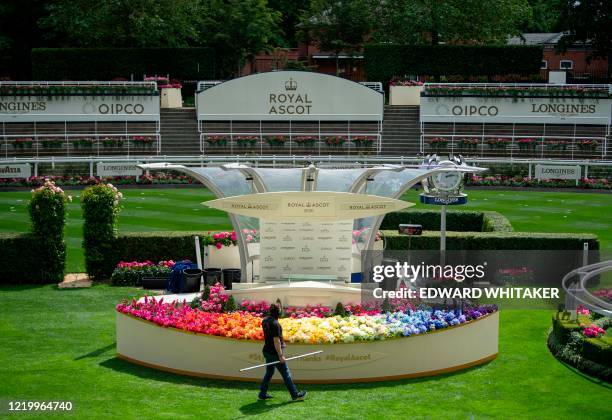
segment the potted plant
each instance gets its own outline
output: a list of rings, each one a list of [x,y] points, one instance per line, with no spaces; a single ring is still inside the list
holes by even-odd
[[[376,138],[375,136],[357,136],[352,138],[352,142],[354,143],[356,147],[365,148],[369,148],[373,145]]]
[[[143,149],[152,146],[154,142],[154,138],[151,136],[133,136],[132,139],[131,139],[135,147],[138,147]]]
[[[83,137],[85,138],[76,138],[73,142],[75,149],[91,149],[93,146],[94,140],[95,139]]]
[[[13,143],[13,145],[16,149],[20,150],[31,149],[33,145],[33,140],[34,139],[25,137],[23,138],[16,138]]]
[[[389,89],[389,105],[420,105],[420,95],[423,88],[423,82],[410,80],[399,79],[395,79],[390,82]]]
[[[546,147],[551,150],[556,150],[565,151],[569,142],[570,141],[564,140],[550,140],[546,142]]]
[[[224,136],[209,136],[205,138],[205,139],[208,144],[213,147],[222,147],[227,145],[228,141],[228,137]]]
[[[347,138],[344,136],[326,136],[325,139],[325,143],[328,147],[333,148],[337,148],[342,147],[342,145],[346,142]]]
[[[294,140],[298,146],[305,148],[313,148],[317,140],[317,136],[298,136],[293,138],[293,142]]]
[[[251,148],[255,146],[259,138],[256,136],[239,136],[235,138],[237,146],[243,148]]]
[[[120,137],[103,137],[101,141],[104,147],[106,148],[110,148],[119,147],[122,145],[123,139]]]
[[[599,145],[599,141],[595,139],[581,139],[576,142],[576,144],[579,150],[584,151],[591,152],[595,150]]]
[[[476,138],[462,138],[460,139],[459,139],[458,143],[461,149],[465,151],[472,151],[476,150],[479,140]]]
[[[49,137],[47,138],[42,138],[41,137],[40,142],[43,148],[49,148],[49,149],[53,148],[57,148],[61,147],[64,141],[62,138],[54,137]]]
[[[501,150],[506,148],[507,144],[509,144],[510,140],[506,138],[487,138],[486,142],[492,150],[493,149]]]
[[[445,148],[447,148],[446,147],[448,143],[448,139],[441,137],[435,137],[433,138],[432,138],[428,141],[430,145],[434,150],[434,151],[438,152]]]
[[[283,147],[287,140],[287,138],[281,135],[276,135],[278,136],[270,136],[266,137],[266,141],[269,145],[271,147]]]
[[[517,141],[518,146],[520,151],[534,151],[536,147],[536,140],[533,138],[519,138]]]

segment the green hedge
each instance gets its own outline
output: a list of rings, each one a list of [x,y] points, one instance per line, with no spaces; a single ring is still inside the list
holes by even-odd
[[[0,233],[0,265],[0,284],[26,284],[45,283],[45,278],[44,271],[40,269],[40,265],[37,262],[38,242],[32,234],[16,234]]]
[[[460,45],[411,45],[369,44],[364,47],[365,71],[368,80],[383,81],[388,81],[395,77],[402,77],[406,75],[461,75],[466,76],[515,74],[528,75],[539,73],[542,56],[542,47],[536,46],[482,46]]]
[[[582,340],[582,345],[579,351],[582,356],[591,361],[602,365],[608,367],[612,368],[612,346],[601,339],[583,337],[581,334]],[[574,322],[567,320],[558,319],[555,313],[552,318],[552,333],[560,344],[565,345],[569,343],[572,332],[580,333],[581,329],[578,323],[589,324],[593,323],[588,317],[580,316],[578,322]],[[608,321],[605,326],[610,325]]]
[[[149,260],[156,263],[162,260],[167,260],[172,259],[176,261],[187,259],[192,261],[196,261],[194,236],[200,236],[201,239],[207,233],[203,232],[139,232],[121,234],[116,240],[116,262],[123,261],[142,261]]]
[[[447,230],[452,231],[469,232],[514,231],[507,218],[497,212],[491,211],[451,211],[447,211]],[[385,216],[381,225],[381,229],[386,230],[397,230],[399,224],[421,224],[424,230],[440,230],[440,210],[421,210],[409,209],[400,211],[389,213]]]
[[[197,80],[215,78],[214,52],[206,48],[34,48],[31,53],[32,71],[33,80],[110,80],[114,78],[121,77],[129,79],[133,74],[134,80],[141,80],[144,74],[151,75],[164,75],[169,74],[171,78],[186,80]]]
[[[446,249],[451,250],[583,250],[583,242],[589,242],[589,250],[599,250],[599,242],[596,236],[591,234],[538,233],[526,232],[458,232],[448,231],[446,238]],[[410,249],[439,249],[439,243],[440,235],[439,231],[424,231],[422,236],[414,236],[400,235],[396,231],[382,230],[386,243],[386,249],[393,250],[407,250],[410,241]]]

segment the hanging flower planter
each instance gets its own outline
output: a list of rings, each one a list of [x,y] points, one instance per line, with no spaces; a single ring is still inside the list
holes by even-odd
[[[92,148],[94,143],[94,139],[90,138],[78,138],[72,141],[72,143],[75,149],[83,150],[84,149],[90,149]]]
[[[435,152],[439,152],[443,150],[443,149],[447,147],[448,141],[446,138],[438,137],[434,137],[436,138],[431,138],[428,142],[432,148]]]
[[[465,151],[475,151],[477,148],[479,141],[477,138],[462,138],[460,139],[459,139],[458,143],[461,149]]]
[[[251,148],[255,146],[259,138],[256,136],[237,136],[239,137],[235,137],[236,143],[238,147],[245,148]]]
[[[510,140],[506,138],[490,138],[486,140],[486,142],[489,146],[491,149],[500,150],[504,150],[510,142]]]
[[[313,148],[317,140],[317,137],[313,136],[297,136],[299,137],[294,137],[293,140],[299,147],[308,148]]]
[[[595,139],[580,139],[582,140],[578,140],[576,144],[579,150],[586,152],[592,152],[596,150],[599,145],[599,141]]]
[[[353,138],[352,139],[353,144],[354,143],[356,147],[363,148],[371,148],[377,138],[374,136],[358,136]]]
[[[547,149],[552,150],[565,151],[569,143],[569,141],[565,140],[550,140],[546,142],[546,145]]]
[[[63,144],[64,140],[60,138],[55,138],[52,137],[48,138],[44,138],[40,139],[40,142],[43,148],[48,149],[56,148],[60,148]]]
[[[107,148],[114,148],[121,147],[123,143],[123,139],[120,137],[106,137],[101,140],[101,141],[104,147]]]
[[[151,136],[133,136],[131,139],[135,147],[144,149],[152,146],[155,140],[155,138]]]
[[[536,140],[533,138],[519,138],[517,141],[518,146],[520,151],[534,151],[536,147]]]
[[[228,137],[224,136],[209,136],[205,138],[205,141],[212,147],[223,147],[227,145],[228,141]]]
[[[32,138],[16,138],[13,142],[13,147],[14,145],[15,149],[22,150],[31,149],[34,143]]]
[[[278,135],[280,136],[274,136],[266,137],[266,141],[269,145],[271,147],[283,147],[285,143],[286,143],[288,139],[286,137],[282,136]]]
[[[345,142],[346,142],[347,138],[343,136],[328,136],[326,137],[325,138],[325,143],[328,147],[333,148],[337,148],[342,147]]]

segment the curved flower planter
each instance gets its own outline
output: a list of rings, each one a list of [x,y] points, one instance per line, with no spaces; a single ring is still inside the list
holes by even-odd
[[[290,364],[295,381],[299,383],[341,383],[382,381],[436,375],[459,370],[485,363],[495,358],[498,353],[499,312],[494,312],[476,320],[421,335],[376,341],[363,341],[335,344],[287,344],[287,355],[291,356],[323,349],[322,354],[294,361]],[[184,375],[231,380],[260,381],[264,370],[257,369],[241,373],[240,368],[263,363],[261,354],[262,342],[213,336],[158,326],[151,322],[122,313],[116,312],[117,356],[127,361],[148,367]]]

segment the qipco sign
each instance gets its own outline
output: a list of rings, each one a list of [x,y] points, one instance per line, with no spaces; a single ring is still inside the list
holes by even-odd
[[[505,97],[501,98],[481,97],[429,97],[423,96],[421,100],[420,118],[421,122],[451,123],[478,123],[563,124],[610,125],[610,109],[612,101],[608,99],[579,98],[515,98]]]
[[[45,98],[23,96],[25,97],[0,97],[0,122],[51,122],[66,121],[70,122],[77,121],[158,121],[160,112],[159,96],[128,96],[124,97],[94,96],[72,96]]]

